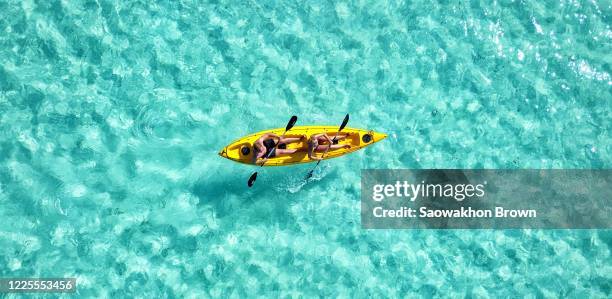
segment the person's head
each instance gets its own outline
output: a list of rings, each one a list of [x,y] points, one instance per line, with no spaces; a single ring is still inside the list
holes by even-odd
[[[318,138],[317,140],[316,135],[311,135],[309,139],[309,142],[312,143],[318,143]]]

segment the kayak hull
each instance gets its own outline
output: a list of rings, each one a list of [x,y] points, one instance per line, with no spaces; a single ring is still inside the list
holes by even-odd
[[[316,162],[308,157],[308,148],[307,139],[314,134],[327,133],[332,139],[338,131],[338,126],[295,126],[290,131],[285,134],[285,138],[298,138],[305,136],[302,140],[287,144],[286,149],[299,149],[295,153],[287,155],[279,155],[271,158],[266,162],[265,166],[285,166],[303,163]],[[366,147],[384,139],[388,135],[372,131],[346,127],[340,132],[340,136],[346,135],[345,139],[339,140],[338,144],[343,145],[349,144],[351,148],[330,149],[325,156],[325,160],[342,156]],[[261,136],[266,133],[272,133],[280,136],[284,133],[285,128],[278,128],[276,129],[266,130],[248,135],[236,140],[222,149],[219,153],[220,156],[231,160],[240,163],[253,165],[253,143]],[[321,157],[323,152],[316,151],[316,156]]]

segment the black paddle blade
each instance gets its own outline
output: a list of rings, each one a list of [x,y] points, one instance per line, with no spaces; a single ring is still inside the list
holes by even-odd
[[[296,117],[295,115],[291,117],[286,127],[285,131],[287,131],[291,129],[293,127],[297,121],[297,115]]]
[[[314,171],[321,162],[323,160],[318,160],[316,164],[308,173],[305,179],[306,180],[310,179],[313,175]]]
[[[344,119],[339,129],[339,131],[340,131],[345,128],[345,127],[347,124],[349,120],[349,114],[347,114]]]
[[[248,181],[248,187],[252,187],[257,177],[257,172],[254,172],[250,177]]]

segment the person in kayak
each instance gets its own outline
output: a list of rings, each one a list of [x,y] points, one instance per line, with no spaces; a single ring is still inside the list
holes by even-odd
[[[297,142],[301,140],[305,139],[305,135],[299,138],[289,138],[281,137],[275,134],[271,133],[265,133],[254,142],[253,147],[254,151],[253,160],[253,164],[257,164],[256,163],[258,159],[262,159],[266,157],[272,158],[278,155],[290,154],[294,153],[299,149],[287,149],[286,146],[289,143]],[[277,142],[279,143],[277,148],[275,150],[275,146]]]
[[[330,150],[342,148],[348,148],[352,147],[348,144],[342,145],[337,144],[337,141],[344,139],[348,135],[337,135],[335,143],[325,132],[320,134],[313,134],[308,141],[308,157],[313,160],[322,160],[322,158],[316,156],[314,152],[325,152],[329,146]]]

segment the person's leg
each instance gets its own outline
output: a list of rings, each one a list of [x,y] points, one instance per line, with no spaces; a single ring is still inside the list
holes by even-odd
[[[327,144],[328,142],[326,138],[321,136],[317,138],[320,145],[321,144]],[[339,141],[340,141],[346,138],[348,136],[345,134],[341,135],[338,135],[336,138],[336,143],[333,144],[335,144]],[[333,142],[335,134],[331,134],[333,135],[329,135]]]
[[[350,148],[351,146],[347,144],[342,145],[340,144],[334,144],[333,146],[332,144],[330,150],[338,149],[343,148]],[[330,145],[319,145],[316,149],[316,151],[326,151],[329,146]]]
[[[256,164],[257,160],[261,158],[263,158],[263,157],[265,153],[257,150],[256,149],[253,153],[253,157],[252,162],[254,164]]]
[[[301,140],[301,138],[286,138],[284,137],[280,139],[279,143],[283,143],[287,144],[288,143],[297,142]]]
[[[339,141],[344,139],[347,138],[348,134],[340,134],[342,135],[337,135],[339,136],[335,139]],[[332,139],[333,141],[333,136],[330,136]]]
[[[338,142],[342,140],[347,138],[348,135],[338,135],[338,137],[336,137],[336,142],[335,140],[334,144],[338,144]],[[332,136],[332,142],[334,138]]]
[[[298,149],[280,149],[278,148],[276,149],[276,153],[277,157],[279,155],[288,154],[292,154],[298,151]]]

